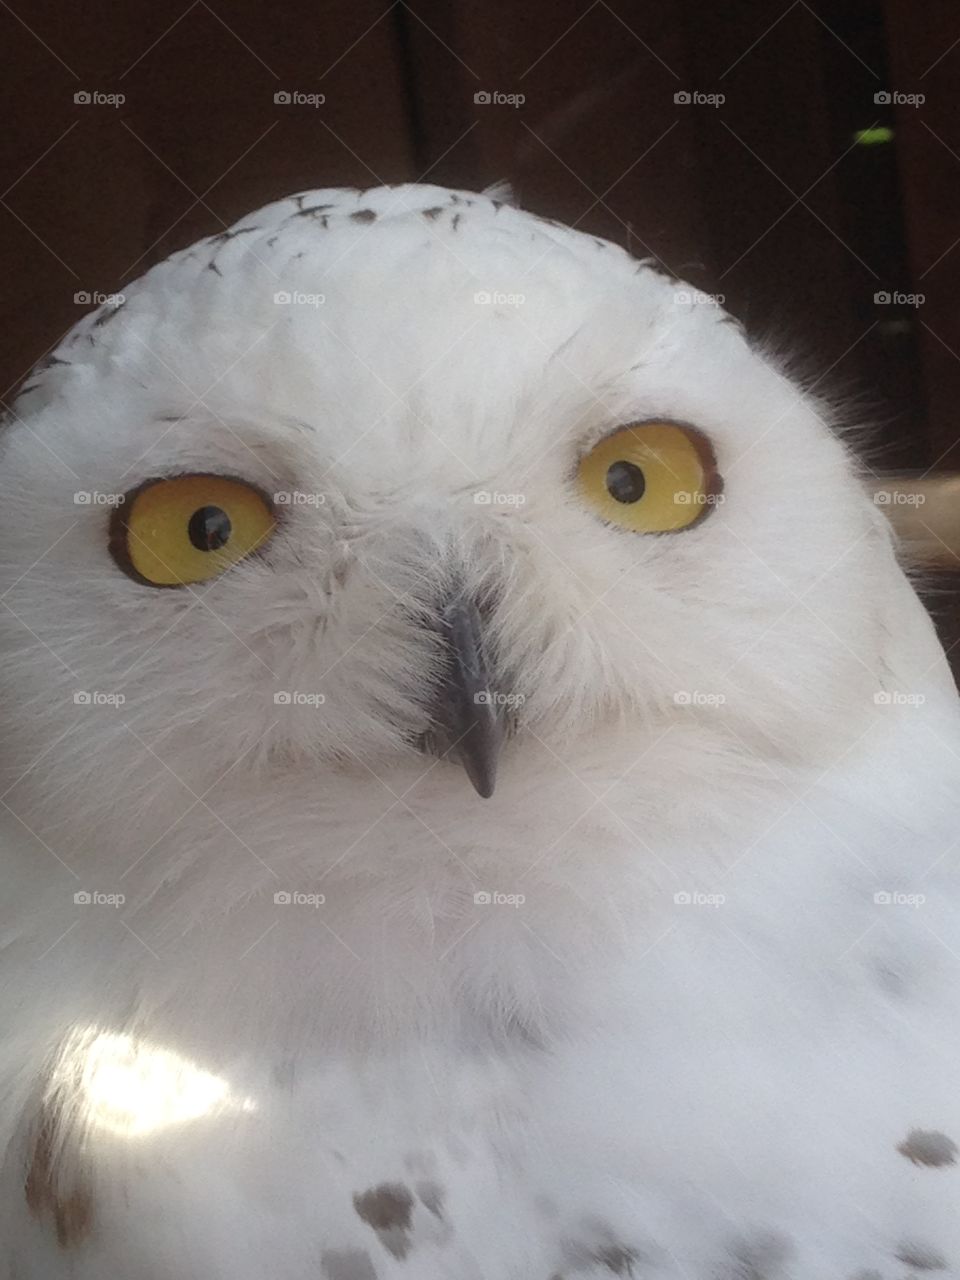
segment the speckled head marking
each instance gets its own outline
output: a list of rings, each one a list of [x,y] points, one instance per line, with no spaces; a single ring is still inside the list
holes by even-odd
[[[902,1143],[898,1145],[897,1151],[917,1165],[935,1168],[956,1164],[958,1146],[951,1138],[940,1132],[915,1129],[910,1131]]]
[[[593,1273],[595,1268],[603,1266],[611,1275],[629,1278],[639,1274],[638,1270],[641,1260],[641,1254],[637,1249],[624,1245],[615,1235],[607,1224],[600,1219],[588,1218],[582,1222],[583,1238],[566,1240],[563,1244],[562,1249],[566,1266],[574,1273],[587,1271]]]
[[[385,1183],[353,1196],[353,1202],[358,1216],[374,1230],[383,1246],[396,1258],[403,1259],[411,1248],[410,1231],[414,1199],[412,1193],[401,1183]]]
[[[901,1243],[896,1252],[895,1256],[906,1265],[920,1271],[941,1271],[947,1269],[947,1262],[944,1256],[936,1249],[915,1240],[906,1240]]]

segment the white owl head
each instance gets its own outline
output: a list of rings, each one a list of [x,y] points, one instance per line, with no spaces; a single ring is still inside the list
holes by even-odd
[[[286,814],[308,798],[381,783],[399,795],[429,769],[430,797],[472,817],[487,812],[450,759],[466,762],[479,790],[490,792],[499,755],[495,806],[539,787],[545,812],[579,769],[607,777],[609,761],[633,762],[670,732],[692,748],[674,759],[677,787],[696,788],[703,761],[715,749],[764,760],[821,759],[826,743],[839,754],[872,712],[886,640],[880,597],[892,565],[887,538],[819,404],[804,395],[716,305],[611,246],[476,195],[414,187],[313,193],[273,205],[158,267],[74,330],[23,394],[3,437],[0,471],[0,665],[5,723],[3,766],[11,803],[32,827],[120,844],[133,825],[160,833],[191,802],[171,799],[182,785],[201,798],[226,778],[244,800]]]

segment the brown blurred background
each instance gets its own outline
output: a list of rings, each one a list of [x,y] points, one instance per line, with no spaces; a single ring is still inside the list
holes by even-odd
[[[955,0],[745,0],[725,6],[686,0],[486,0],[335,0],[270,4],[263,0],[131,0],[67,6],[60,0],[0,0],[3,119],[0,147],[3,292],[0,302],[0,388],[4,402],[97,295],[115,292],[152,263],[272,198],[308,187],[420,180],[477,188],[509,178],[527,207],[621,242],[715,295],[755,333],[796,356],[798,373],[847,405],[850,420],[871,424],[865,458],[876,472],[924,478],[924,501],[890,501],[938,572],[932,601],[949,644],[960,638],[960,536],[956,489],[927,482],[960,468],[960,436],[955,425],[960,386],[960,9]]]

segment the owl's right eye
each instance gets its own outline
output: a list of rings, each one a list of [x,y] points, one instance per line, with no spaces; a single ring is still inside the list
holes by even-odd
[[[260,548],[272,534],[276,523],[271,503],[257,488],[235,478],[205,474],[190,474],[154,479],[127,494],[123,503],[114,510],[108,547],[119,568],[140,583],[161,587],[176,587],[210,580]]]
[[[723,486],[710,441],[693,426],[666,421],[646,421],[621,427],[599,441],[579,462],[577,484],[581,497],[605,523],[630,532],[648,534],[677,532],[699,523],[719,500]]]

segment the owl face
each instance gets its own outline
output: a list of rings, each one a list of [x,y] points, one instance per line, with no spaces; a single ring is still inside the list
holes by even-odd
[[[13,806],[40,827],[83,813],[100,840],[120,841],[133,824],[170,821],[169,787],[184,783],[198,797],[227,777],[246,796],[290,806],[292,779],[308,796],[376,784],[405,791],[429,771],[431,794],[467,810],[493,791],[497,777],[523,780],[535,744],[538,787],[568,787],[565,769],[588,768],[616,743],[632,760],[667,733],[768,759],[817,758],[853,738],[872,704],[880,642],[875,600],[887,543],[843,450],[812,403],[715,305],[610,246],[477,196],[417,187],[365,192],[319,192],[281,202],[155,269],[128,290],[123,305],[84,320],[22,397],[4,436],[0,504],[4,766]],[[568,763],[544,771],[544,750]]]

